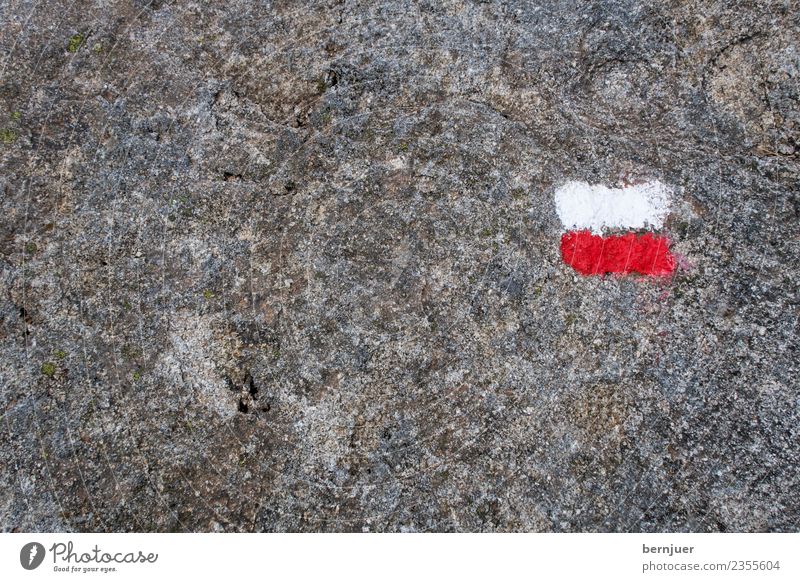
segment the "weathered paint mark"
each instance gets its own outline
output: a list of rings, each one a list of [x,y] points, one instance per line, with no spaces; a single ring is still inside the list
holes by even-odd
[[[671,274],[675,270],[676,260],[669,250],[670,242],[668,237],[646,233],[640,236],[633,233],[605,236],[597,235],[585,230],[563,233],[561,240],[561,252],[564,262],[583,275],[600,275],[610,273],[626,274],[637,273],[645,275],[662,276]]]
[[[605,230],[623,229],[630,230],[647,228],[660,229],[669,211],[671,190],[665,185],[657,181],[633,185],[621,188],[611,188],[601,185],[593,185],[583,182],[572,181],[558,188],[555,193],[555,201],[557,213],[566,230],[589,230],[595,234],[600,234]]]

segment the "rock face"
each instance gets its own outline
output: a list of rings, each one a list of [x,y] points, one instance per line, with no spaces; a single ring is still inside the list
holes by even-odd
[[[798,294],[800,280],[800,13],[791,1],[457,1],[87,2],[12,0],[0,12],[0,153],[2,157],[0,241],[0,522],[4,530],[139,531],[797,531],[800,520],[800,414],[798,380]],[[570,179],[611,186],[659,179],[677,192],[665,228],[682,263],[673,277],[581,277],[561,262],[554,191]]]

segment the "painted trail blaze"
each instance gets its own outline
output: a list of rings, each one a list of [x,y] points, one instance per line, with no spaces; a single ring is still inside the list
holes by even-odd
[[[668,275],[675,270],[675,259],[669,251],[669,240],[665,237],[648,233],[638,236],[632,233],[616,236],[605,236],[595,235],[588,231],[572,232],[563,233],[561,241],[561,252],[564,262],[583,275],[614,273],[624,274],[637,273],[647,275]]]
[[[610,188],[578,182],[569,182],[555,192],[556,208],[565,230],[561,239],[561,253],[563,261],[582,275],[625,274],[635,273],[653,276],[669,275],[675,270],[676,262],[669,250],[670,242],[666,236],[653,232],[661,229],[669,210],[669,189],[659,182],[652,182],[621,188]],[[629,231],[648,229],[643,235]]]

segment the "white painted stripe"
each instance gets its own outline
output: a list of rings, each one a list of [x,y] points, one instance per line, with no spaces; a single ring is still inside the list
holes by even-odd
[[[601,234],[604,229],[618,229],[661,228],[669,212],[671,189],[658,181],[644,183],[621,188],[611,188],[601,185],[593,185],[583,182],[572,181],[558,188],[555,193],[556,210],[565,230],[590,230],[596,234]]]

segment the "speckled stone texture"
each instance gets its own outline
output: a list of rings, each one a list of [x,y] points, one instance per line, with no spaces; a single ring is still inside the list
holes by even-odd
[[[798,291],[800,287],[800,13],[796,2],[659,0],[218,2],[6,0],[0,4],[0,467],[0,524],[5,531],[796,531],[800,523],[800,394],[798,378]],[[671,278],[581,277],[561,261],[554,191],[569,179],[616,186],[638,180],[659,180],[676,189],[673,211],[664,226],[680,264]]]

